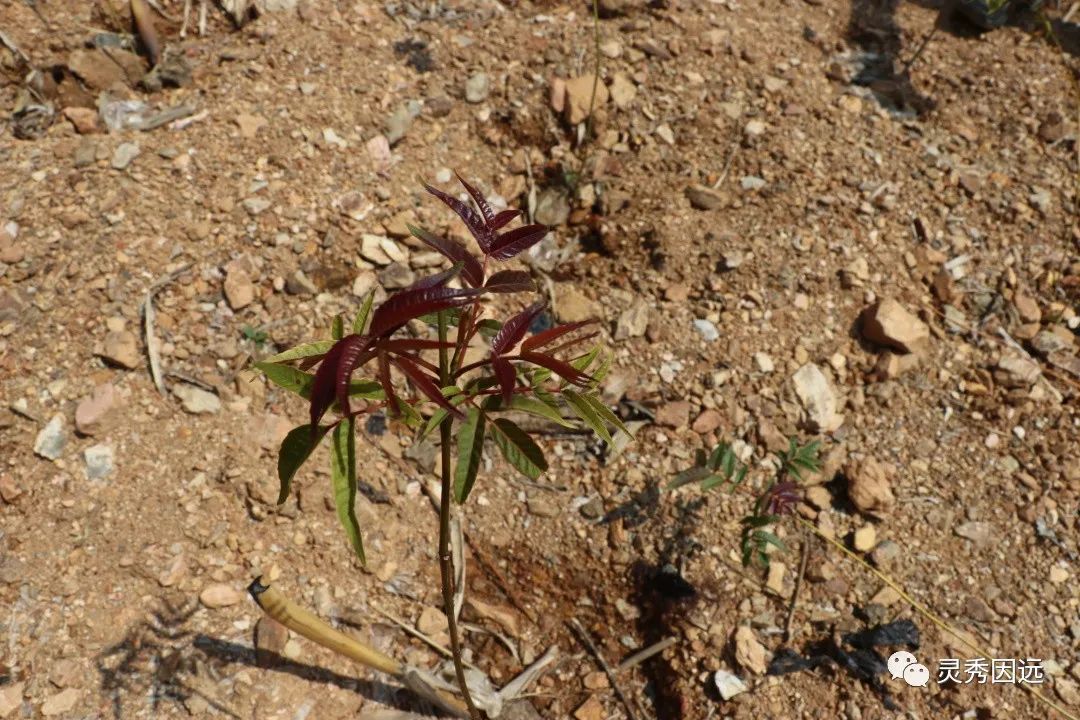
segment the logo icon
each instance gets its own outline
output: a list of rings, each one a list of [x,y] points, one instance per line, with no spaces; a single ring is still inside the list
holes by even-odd
[[[887,662],[890,673],[893,679],[901,679],[911,687],[924,687],[928,684],[930,675],[929,670],[925,665],[920,664],[912,653],[905,651],[898,651],[891,655]]]

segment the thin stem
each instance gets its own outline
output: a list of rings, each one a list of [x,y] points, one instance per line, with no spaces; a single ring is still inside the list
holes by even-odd
[[[449,413],[440,424],[441,454],[441,478],[439,554],[444,611],[447,617],[451,649],[458,684],[472,720],[481,720],[481,716],[471,697],[466,680],[454,608],[454,583],[453,564],[450,546],[451,458],[452,425],[453,417]],[[447,347],[439,347],[439,368],[441,385],[445,387],[450,381],[450,360]],[[448,334],[448,321],[446,312],[438,312],[438,330],[440,342],[446,343]]]

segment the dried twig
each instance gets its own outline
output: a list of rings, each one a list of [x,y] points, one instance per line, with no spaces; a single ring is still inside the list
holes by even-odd
[[[192,116],[196,110],[196,105],[188,103],[175,106],[143,119],[136,127],[142,131],[149,131],[178,120]]]
[[[372,606],[375,611],[403,630],[407,633],[427,644],[435,650],[441,655],[448,658],[452,658],[452,653],[450,649],[438,643],[432,638],[406,623],[390,613],[376,606]],[[478,670],[478,668],[470,663],[466,662],[464,664],[471,669]]]
[[[207,23],[207,12],[208,0],[200,0],[199,15],[198,25],[199,35],[201,37],[205,36]]]
[[[615,672],[603,657],[587,632],[576,618],[571,618],[568,623],[581,642],[594,657],[601,668],[605,673],[614,692],[626,709],[629,720],[637,720],[637,716],[629,698],[621,689]]]
[[[789,605],[785,621],[783,637],[785,643],[790,643],[792,636],[791,629],[795,610],[796,608],[807,565],[809,552],[809,542],[810,538],[804,533],[801,551],[801,556],[799,568]]]
[[[143,304],[143,311],[145,340],[152,378],[159,393],[164,395],[166,391],[161,370],[160,354],[157,340],[154,330],[154,312],[153,301],[156,294],[167,285],[172,282],[191,267],[190,263],[186,264],[157,280],[146,291]]]
[[[182,39],[186,37],[190,17],[192,0],[184,0],[183,16],[181,28],[179,32],[179,37]]]
[[[637,666],[638,665],[678,642],[675,637],[667,637],[635,653],[621,662],[616,669],[619,672],[623,672]]]

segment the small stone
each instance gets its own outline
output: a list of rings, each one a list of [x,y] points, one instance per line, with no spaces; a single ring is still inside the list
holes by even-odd
[[[185,411],[192,414],[213,414],[221,411],[221,402],[217,395],[196,386],[182,383],[172,387],[173,394],[180,400]]]
[[[766,125],[762,120],[756,119],[752,119],[745,124],[744,131],[748,136],[754,137],[763,135],[766,130]]]
[[[576,125],[584,121],[588,116],[593,93],[593,89],[595,84],[595,95],[594,108],[601,108],[609,98],[609,89],[602,81],[593,83],[595,76],[590,74],[565,81],[566,93],[565,116],[567,122],[571,125]]]
[[[22,698],[26,683],[20,682],[12,685],[0,687],[0,720],[7,718],[20,708],[22,704]]]
[[[717,340],[720,335],[718,330],[713,322],[707,319],[702,319],[694,319],[693,324],[695,328],[706,342],[713,342]]]
[[[22,490],[16,483],[13,477],[7,473],[0,473],[0,497],[6,504],[14,504],[18,498],[22,495]]]
[[[970,540],[978,547],[985,547],[990,541],[993,534],[993,527],[990,523],[979,521],[970,521],[961,524],[955,527],[954,531],[956,535]]]
[[[61,457],[67,438],[64,429],[64,416],[58,413],[43,427],[36,437],[33,449],[35,453],[41,457],[51,460],[55,460]]]
[[[555,308],[555,313],[559,320],[566,323],[580,322],[596,318],[599,313],[596,304],[590,299],[574,287],[567,287],[558,293]]]
[[[470,76],[466,82],[465,89],[465,98],[467,102],[475,104],[480,103],[486,100],[490,92],[490,80],[487,74],[481,72]]]
[[[527,499],[527,507],[530,514],[540,517],[550,518],[557,517],[560,513],[558,506],[548,499],[538,496],[534,496]]]
[[[815,485],[808,488],[805,492],[806,501],[820,510],[825,510],[832,506],[832,496],[828,489],[821,485]]]
[[[675,137],[673,132],[669,125],[665,124],[662,124],[656,128],[656,133],[664,142],[670,146],[675,146]]]
[[[259,130],[267,125],[266,119],[260,116],[246,113],[240,113],[234,120],[239,129],[241,138],[255,138]]]
[[[77,432],[83,435],[92,435],[101,430],[106,424],[109,414],[115,407],[118,399],[115,386],[110,383],[103,383],[96,386],[91,394],[83,398],[76,407],[75,416],[75,425]]]
[[[387,118],[385,125],[385,135],[391,147],[396,144],[407,134],[413,122],[420,112],[420,104],[413,101],[402,105]]]
[[[784,595],[784,580],[787,569],[785,563],[773,559],[769,564],[766,582],[766,587],[779,595]]]
[[[101,479],[111,474],[114,469],[114,459],[112,447],[100,444],[89,447],[84,450],[84,459],[86,467],[87,478],[91,480]]]
[[[417,279],[415,274],[405,263],[395,262],[385,267],[377,273],[378,280],[383,287],[388,290],[394,290],[404,288],[410,286]]]
[[[771,356],[763,352],[758,352],[753,354],[753,359],[755,366],[759,372],[767,374],[773,372],[775,368],[775,364]]]
[[[831,433],[840,428],[844,421],[844,417],[838,413],[840,403],[829,379],[819,367],[811,362],[800,367],[793,376],[795,391],[807,414],[807,420],[811,430],[815,432]]]
[[[929,329],[926,324],[910,313],[895,299],[885,299],[874,305],[864,312],[861,325],[862,334],[868,340],[879,345],[890,347],[905,353],[917,353],[927,348],[929,341]]]
[[[1040,323],[1042,316],[1041,310],[1036,300],[1030,296],[1019,292],[1014,298],[1013,303],[1022,322],[1027,323]]]
[[[312,280],[301,270],[297,270],[288,277],[285,282],[285,289],[288,294],[300,296],[314,295],[318,292],[318,288]]]
[[[416,624],[417,630],[426,635],[432,636],[448,631],[448,622],[447,617],[442,611],[437,608],[428,606],[424,608]]]
[[[684,427],[689,423],[689,417],[691,409],[691,404],[686,401],[676,401],[666,403],[657,408],[655,415],[655,422],[660,425],[677,429]]]
[[[360,254],[366,260],[377,265],[382,266],[388,265],[393,261],[387,252],[384,241],[393,242],[388,238],[371,234],[363,234],[361,238],[361,245]]]
[[[874,376],[880,380],[890,380],[895,379],[919,366],[921,357],[917,354],[905,354],[886,351],[879,356],[874,369]]]
[[[706,211],[721,208],[726,204],[724,195],[719,191],[708,186],[697,184],[686,187],[685,194],[693,208]]]
[[[853,542],[855,549],[860,552],[867,552],[873,549],[876,543],[876,528],[872,525],[865,525],[855,531]]]
[[[265,667],[273,662],[276,655],[282,655],[286,644],[289,639],[289,632],[286,627],[268,616],[263,616],[257,621],[254,632],[254,641],[256,652],[256,658],[260,665]]]
[[[734,270],[741,266],[745,261],[745,255],[742,251],[736,250],[729,250],[724,253],[721,260],[723,269],[729,271]]]
[[[767,670],[769,654],[766,648],[762,645],[751,627],[742,625],[737,628],[733,636],[735,661],[742,668],[757,675],[764,675]]]
[[[115,169],[124,171],[141,153],[140,147],[134,143],[122,143],[116,148],[110,165]]]
[[[179,583],[181,579],[187,575],[188,570],[186,556],[182,553],[175,556],[167,569],[158,575],[158,583],[163,587],[172,587]]]
[[[282,650],[282,654],[286,659],[294,661],[298,660],[302,656],[303,648],[297,639],[293,638],[288,640]]]
[[[1061,584],[1067,581],[1070,576],[1068,570],[1060,565],[1055,565],[1050,568],[1049,579],[1052,584]]]
[[[870,554],[872,560],[877,567],[885,569],[890,568],[900,555],[900,546],[894,542],[889,540],[885,540],[877,544]]]
[[[236,310],[242,309],[254,301],[255,289],[251,279],[246,271],[239,269],[232,269],[227,274],[223,286],[224,295],[231,309]]]
[[[262,213],[271,207],[271,202],[263,197],[258,196],[245,199],[242,204],[246,211],[253,217]]]
[[[1041,368],[1037,362],[1013,353],[1005,353],[1000,358],[994,372],[994,378],[1001,385],[1009,389],[1029,388],[1036,382],[1041,374]]]
[[[74,688],[68,688],[47,698],[40,708],[42,714],[48,717],[59,715],[69,712],[74,708],[80,697],[81,691]]]
[[[745,176],[740,179],[740,187],[745,191],[752,192],[763,189],[767,183],[763,178],[756,176]]]
[[[585,675],[583,682],[583,686],[589,690],[602,690],[608,688],[610,685],[607,675],[602,671],[594,671]]]
[[[575,720],[606,720],[607,714],[602,703],[596,695],[591,695],[574,711],[574,716]]]
[[[77,133],[84,135],[102,132],[104,129],[99,120],[99,116],[97,111],[91,108],[79,107],[68,107],[64,109],[64,115],[72,124]]]
[[[1064,677],[1059,677],[1054,680],[1054,687],[1055,691],[1064,703],[1069,706],[1076,707],[1080,707],[1080,684]]]
[[[616,59],[622,55],[623,47],[621,43],[617,40],[611,39],[602,42],[599,47],[601,54],[610,59]]]
[[[894,504],[895,500],[885,468],[873,457],[866,457],[860,461],[852,460],[845,464],[843,471],[848,481],[847,489],[849,498],[860,511],[867,513],[879,513],[890,508]]]
[[[536,222],[550,227],[554,227],[565,224],[569,216],[570,210],[569,200],[564,192],[558,188],[550,187],[541,191],[538,197],[534,215]]]
[[[718,411],[711,409],[706,409],[695,419],[692,425],[692,430],[700,435],[705,435],[711,433],[719,427],[722,421],[722,417]]]
[[[613,77],[609,89],[612,101],[620,109],[624,109],[630,106],[636,97],[637,93],[637,87],[633,81],[624,73],[618,72]],[[598,87],[596,105],[600,106],[600,91]]]
[[[650,310],[649,304],[643,298],[637,298],[626,310],[621,313],[617,321],[614,337],[615,340],[622,340],[633,337],[639,337],[644,335],[649,322]]]
[[[141,359],[136,336],[128,330],[109,331],[104,340],[102,349],[99,354],[102,358],[113,365],[128,369],[135,369],[141,365]]]
[[[214,583],[203,589],[199,596],[200,602],[208,608],[215,609],[235,605],[243,601],[244,597],[244,593],[227,584],[221,583]]]
[[[738,695],[748,691],[747,685],[736,675],[726,670],[717,670],[713,678],[714,682],[721,697],[724,701],[728,701]]]

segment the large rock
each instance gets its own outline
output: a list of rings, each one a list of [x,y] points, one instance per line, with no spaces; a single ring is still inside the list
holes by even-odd
[[[750,626],[740,625],[733,634],[734,654],[737,664],[744,669],[758,675],[764,675],[767,670],[769,658],[769,652],[760,642]]]
[[[876,344],[892,348],[904,353],[916,353],[925,350],[929,343],[929,327],[908,311],[895,299],[885,299],[864,311],[861,326],[861,331],[864,338]]]
[[[844,417],[838,413],[839,401],[831,382],[822,370],[814,363],[806,363],[793,376],[795,391],[806,412],[811,432],[821,432],[826,433],[836,431],[843,423]]]

